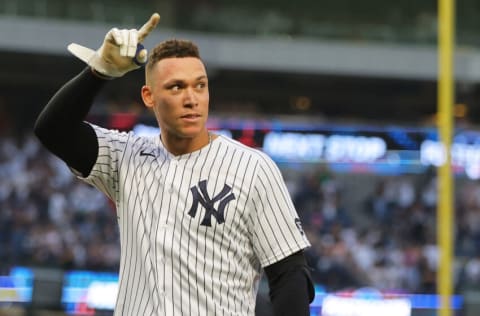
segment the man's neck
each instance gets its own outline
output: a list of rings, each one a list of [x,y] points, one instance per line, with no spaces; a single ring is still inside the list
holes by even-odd
[[[205,132],[203,132],[193,138],[179,137],[175,135],[169,135],[168,133],[164,133],[160,135],[160,139],[163,145],[172,155],[177,156],[190,153],[198,150],[208,145],[211,141],[213,137],[206,129]]]

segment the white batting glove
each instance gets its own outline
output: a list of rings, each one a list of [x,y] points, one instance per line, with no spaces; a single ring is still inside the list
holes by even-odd
[[[68,44],[68,50],[75,56],[86,63],[99,73],[108,77],[120,77],[130,71],[138,68],[145,64],[147,60],[148,53],[141,43],[151,32],[155,28],[160,19],[159,13],[154,13],[150,18],[139,30],[133,29],[128,30],[124,29],[120,30],[116,28],[112,28],[106,35],[103,43],[97,51],[88,48],[75,43]]]

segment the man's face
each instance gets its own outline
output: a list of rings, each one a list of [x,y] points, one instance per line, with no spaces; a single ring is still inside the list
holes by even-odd
[[[199,135],[202,131],[206,131],[206,123],[208,116],[209,99],[208,80],[205,67],[203,63],[200,59],[191,57],[183,58],[169,58],[161,60],[155,64],[148,77],[146,85],[142,89],[142,97],[146,106],[152,108],[163,134],[177,138],[194,138]]]

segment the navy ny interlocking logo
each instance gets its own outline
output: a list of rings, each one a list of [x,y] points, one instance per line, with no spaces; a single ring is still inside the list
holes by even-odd
[[[224,214],[227,204],[236,198],[232,191],[232,188],[226,184],[224,186],[221,192],[211,198],[210,197],[207,191],[207,180],[203,180],[199,182],[198,186],[194,186],[190,189],[192,193],[193,198],[193,202],[191,207],[188,213],[191,217],[195,217],[200,203],[205,209],[205,214],[203,219],[201,225],[207,226],[211,226],[211,218],[213,215],[219,224],[224,223],[225,219]],[[217,202],[219,202],[217,209],[214,205]]]

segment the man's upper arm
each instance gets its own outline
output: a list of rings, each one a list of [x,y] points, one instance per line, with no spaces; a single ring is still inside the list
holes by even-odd
[[[307,264],[303,251],[299,251],[286,257],[281,260],[266,267],[264,269],[267,276],[270,290],[270,299],[276,315],[282,315],[303,316],[309,315],[309,305],[313,300],[315,296],[314,284],[310,275],[310,269]]]
[[[254,250],[258,257],[262,266],[268,266],[292,254],[310,246],[305,234],[302,229],[300,224],[300,220],[294,207],[280,171],[274,162],[268,157],[262,154],[257,169],[255,177],[252,198],[253,234],[253,240]]]
[[[132,148],[127,146],[131,133],[121,132],[104,128],[94,125],[90,125],[95,134],[95,138],[98,144],[97,148],[97,153],[91,169],[87,177],[82,177],[83,180],[96,187],[107,195],[112,201],[116,201],[119,190],[119,180],[120,174],[119,169],[126,151],[131,152]]]
[[[98,153],[98,141],[94,130],[90,124],[82,123],[77,129],[70,131],[67,139],[55,143],[49,149],[66,163],[71,168],[80,173],[82,177],[87,177],[90,173],[97,159]]]

